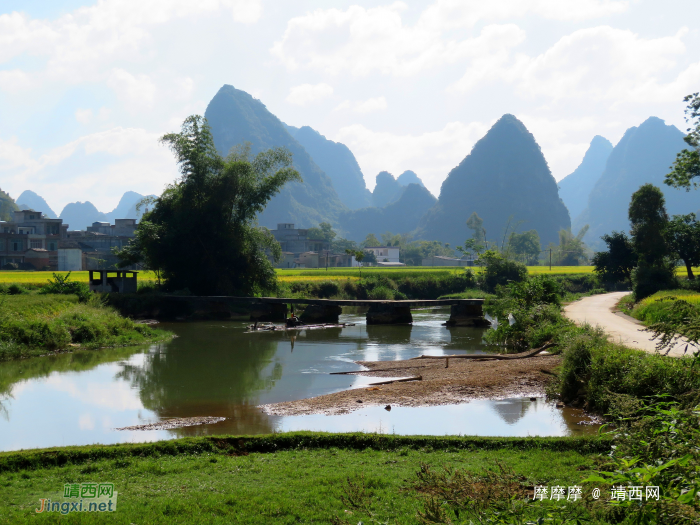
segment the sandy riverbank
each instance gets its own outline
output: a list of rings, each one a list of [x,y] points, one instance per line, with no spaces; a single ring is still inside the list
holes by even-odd
[[[450,359],[449,368],[445,368],[445,358],[396,361],[356,362],[368,369],[356,374],[380,378],[410,377],[423,376],[421,381],[404,382],[352,389],[317,397],[260,406],[269,415],[344,414],[370,405],[413,406],[429,406],[455,404],[475,399],[499,399],[515,397],[540,397],[544,395],[547,383],[554,378],[548,373],[561,364],[561,357],[554,355],[543,354],[525,359],[495,360]]]

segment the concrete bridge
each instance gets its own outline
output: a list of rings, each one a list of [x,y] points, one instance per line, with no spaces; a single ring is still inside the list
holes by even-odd
[[[169,300],[188,302],[191,310],[201,313],[235,311],[240,312],[242,308],[250,310],[250,321],[283,321],[288,317],[288,306],[301,305],[306,306],[299,319],[305,324],[330,323],[338,323],[343,306],[354,307],[368,307],[367,316],[367,324],[408,324],[413,322],[411,308],[451,306],[450,317],[445,323],[449,326],[488,326],[489,322],[483,316],[483,299],[396,300],[349,300],[285,298],[263,297],[256,298],[223,296],[170,296]]]

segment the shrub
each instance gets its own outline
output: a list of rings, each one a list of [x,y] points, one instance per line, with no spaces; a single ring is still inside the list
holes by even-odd
[[[53,273],[53,279],[49,279],[47,284],[42,287],[39,293],[48,294],[77,295],[81,303],[82,302],[86,302],[91,294],[88,284],[82,283],[75,281],[69,281],[71,273],[70,271],[64,276],[59,274]]]
[[[511,282],[519,282],[524,281],[527,277],[527,267],[523,264],[515,261],[504,259],[500,257],[489,257],[486,261],[486,265],[482,277],[482,288],[491,293],[495,292],[497,286],[504,286]]]
[[[377,300],[394,300],[394,290],[383,286],[375,288],[368,292],[368,299]]]
[[[675,266],[669,262],[664,263],[652,266],[644,264],[641,264],[632,271],[632,285],[634,294],[637,301],[649,296],[661,290],[675,289],[679,287],[678,280],[675,275]]]

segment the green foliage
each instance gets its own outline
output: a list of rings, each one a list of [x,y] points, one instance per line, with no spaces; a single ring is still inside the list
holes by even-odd
[[[376,247],[381,245],[380,241],[377,238],[373,233],[370,233],[366,236],[365,240],[359,245],[363,248],[368,247]]]
[[[13,212],[19,210],[19,209],[14,200],[4,191],[0,189],[0,220],[4,221],[8,221],[12,220]]]
[[[667,290],[680,287],[675,272],[675,266],[672,261],[667,260],[659,263],[653,266],[642,263],[633,270],[631,278],[633,292],[637,301],[641,300],[661,290]]]
[[[44,285],[40,290],[39,293],[44,294],[53,294],[74,295],[78,296],[80,302],[87,302],[92,293],[91,292],[88,284],[76,281],[70,281],[71,272],[69,272],[65,275],[53,273],[53,278],[48,280],[48,284]]]
[[[512,298],[523,306],[529,308],[538,304],[551,304],[560,305],[559,297],[562,292],[560,285],[555,279],[545,275],[539,275],[527,279],[521,282],[512,283],[508,285],[508,293]]]
[[[498,285],[503,286],[511,282],[520,282],[527,278],[527,267],[521,263],[515,261],[504,259],[499,253],[494,250],[487,250],[477,259],[477,263],[484,266],[484,270],[481,276],[482,287],[485,291],[493,293]]]
[[[541,248],[539,236],[536,230],[530,230],[519,234],[515,232],[511,233],[508,242],[508,250],[517,256],[521,257],[524,263],[533,265],[537,264],[541,252]]]
[[[643,184],[632,196],[628,212],[631,225],[632,244],[639,258],[639,263],[651,266],[661,264],[668,254],[668,248],[664,237],[664,233],[668,223],[668,217],[665,206],[665,197],[659,188],[651,184]]]
[[[0,361],[10,359],[44,354],[48,351],[60,351],[76,346],[87,348],[130,345],[165,339],[169,334],[146,325],[136,324],[130,319],[122,317],[113,309],[102,305],[99,301],[90,300],[87,304],[79,304],[77,295],[26,294],[12,297],[6,296],[0,298]]]
[[[559,238],[559,245],[553,248],[553,254],[559,265],[568,266],[574,266],[587,264],[586,247],[582,240],[590,227],[586,225],[574,236],[570,229],[561,229],[558,234]]]
[[[321,240],[327,243],[331,243],[337,235],[333,230],[331,224],[326,222],[321,222],[318,227],[310,228],[307,231],[307,238],[315,240]]]
[[[645,317],[647,321],[651,321],[649,329],[658,340],[657,347],[659,351],[670,348],[677,343],[687,339],[686,352],[693,353],[700,351],[700,307],[683,300],[675,300],[671,297],[655,301],[645,306],[638,314]]]
[[[486,241],[485,238],[486,234],[486,230],[483,226],[484,221],[478,215],[475,210],[470,216],[466,222],[468,228],[473,230],[472,238],[477,244],[484,245]]]
[[[414,241],[406,244],[401,247],[400,260],[408,265],[415,266],[422,266],[423,260],[436,256],[441,256],[454,257],[454,251],[439,241]]]
[[[628,237],[625,232],[620,232],[614,231],[610,234],[606,234],[601,237],[608,247],[607,251],[597,252],[594,256],[592,261],[594,266],[594,270],[601,280],[608,283],[627,282],[631,282],[631,273],[637,263],[638,258],[631,241]]]
[[[695,278],[692,271],[692,267],[700,264],[700,225],[694,213],[684,215],[675,215],[668,224],[665,231],[665,238],[671,251],[680,259],[685,263],[688,277],[691,280]]]
[[[694,149],[685,149],[678,154],[671,171],[665,178],[664,183],[675,188],[684,188],[688,192],[691,188],[697,188],[700,177],[700,94],[696,92],[685,97],[684,100],[688,105],[685,111],[686,116],[686,120],[691,125],[688,129],[688,134],[684,139],[687,144]]]
[[[171,290],[188,289],[198,295],[252,295],[274,289],[276,281],[275,272],[264,251],[268,249],[274,258],[280,258],[280,247],[268,231],[256,227],[255,219],[274,195],[288,182],[302,180],[292,166],[291,153],[281,148],[267,150],[252,158],[249,146],[235,148],[223,159],[216,150],[210,129],[205,119],[193,115],[185,120],[180,133],[167,134],[160,140],[174,152],[180,168],[181,179],[168,187],[161,196],[154,200],[154,208],[142,218],[133,241],[119,255],[122,266],[140,262],[162,275]]]

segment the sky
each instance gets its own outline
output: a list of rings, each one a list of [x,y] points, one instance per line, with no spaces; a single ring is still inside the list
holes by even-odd
[[[157,140],[165,133],[177,131],[187,115],[201,114],[221,86],[228,83],[259,98],[272,113],[291,126],[311,126],[328,138],[346,144],[356,156],[370,190],[379,171],[414,170],[437,197],[442,181],[502,114],[513,113],[532,131],[557,181],[576,169],[594,135],[603,135],[615,144],[629,128],[654,115],[685,131],[683,96],[700,90],[700,3],[696,0],[432,0],[421,1],[209,0],[1,0],[0,5],[0,187],[16,199],[27,188],[41,195],[58,214],[67,203],[89,200],[105,213],[114,209],[125,190],[157,195],[179,175],[171,152]]]

